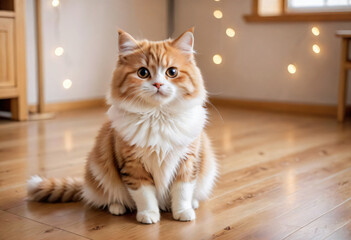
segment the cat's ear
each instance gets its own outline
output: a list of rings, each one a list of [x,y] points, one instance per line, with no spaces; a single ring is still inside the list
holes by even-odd
[[[194,43],[194,37],[193,33],[194,31],[194,27],[192,27],[177,38],[178,39],[173,40],[172,45],[177,48],[186,53],[192,54],[193,53],[194,53],[193,47]]]
[[[119,54],[122,55],[127,55],[131,53],[137,49],[138,47],[138,45],[135,39],[129,34],[120,29],[118,31],[118,36],[119,34],[118,40]]]

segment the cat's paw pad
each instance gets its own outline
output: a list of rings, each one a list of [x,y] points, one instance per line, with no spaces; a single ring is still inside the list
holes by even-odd
[[[199,201],[195,199],[192,200],[192,205],[193,209],[198,209],[199,205]]]
[[[126,212],[126,208],[122,205],[118,203],[112,203],[114,204],[110,204],[109,207],[109,212],[114,215],[122,215]]]
[[[190,208],[188,209],[186,209],[181,211],[173,212],[173,217],[175,220],[184,221],[190,221],[195,220],[195,216],[196,217],[194,209]]]
[[[150,224],[157,223],[160,219],[160,215],[159,211],[145,210],[146,211],[137,212],[137,216],[136,217],[138,222],[140,222],[146,224]]]

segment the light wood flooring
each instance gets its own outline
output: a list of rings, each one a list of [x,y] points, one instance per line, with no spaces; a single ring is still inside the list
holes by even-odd
[[[198,218],[192,222],[178,222],[173,220],[170,213],[161,213],[161,222],[153,225],[141,225],[135,219],[135,212],[122,216],[112,216],[106,211],[86,208],[82,203],[51,204],[30,202],[26,201],[25,181],[30,176],[35,174],[58,177],[69,176],[79,176],[83,174],[85,158],[93,144],[96,133],[106,118],[102,108],[62,113],[52,120],[25,122],[0,121],[0,239],[149,239],[322,239],[351,239],[351,124],[349,120],[339,125],[334,118],[328,118],[244,110],[218,107],[223,119],[212,109],[208,131],[218,152],[221,175],[211,199],[201,204],[196,213]]]

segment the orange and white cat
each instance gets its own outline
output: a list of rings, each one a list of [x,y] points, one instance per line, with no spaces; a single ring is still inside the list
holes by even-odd
[[[28,182],[28,198],[33,201],[64,202],[82,200],[92,206],[103,208],[107,207],[112,214],[119,215],[123,214],[128,210],[137,210],[137,220],[142,223],[157,223],[160,219],[160,210],[171,210],[175,220],[190,221],[195,219],[195,210],[199,205],[199,201],[207,199],[213,187],[217,172],[216,159],[209,139],[204,130],[207,119],[207,111],[204,106],[207,96],[202,76],[195,62],[193,48],[194,38],[192,28],[176,39],[154,42],[145,40],[137,41],[126,32],[119,30],[119,57],[109,92],[108,101],[111,106],[108,112],[109,121],[103,125],[96,139],[95,145],[87,159],[84,181],[73,178],[56,179],[33,176]]]

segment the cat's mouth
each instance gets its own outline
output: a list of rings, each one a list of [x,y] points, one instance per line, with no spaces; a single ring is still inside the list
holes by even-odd
[[[169,96],[165,93],[159,90],[157,90],[154,95],[155,96],[159,96],[166,97]]]
[[[160,103],[167,101],[168,98],[169,100],[170,94],[168,93],[163,91],[159,91],[159,90],[155,92],[152,96],[153,99]]]

